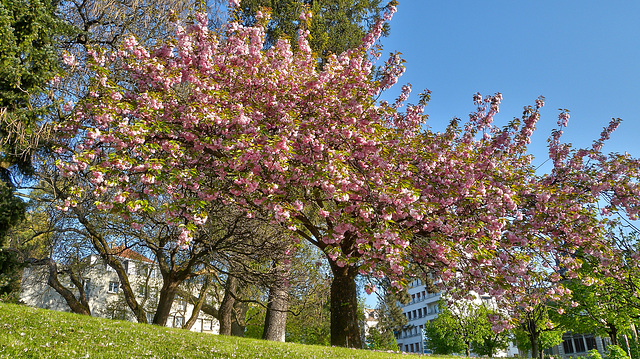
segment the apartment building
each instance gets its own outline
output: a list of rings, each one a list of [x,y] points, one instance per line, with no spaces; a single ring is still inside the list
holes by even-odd
[[[441,293],[429,293],[421,280],[417,279],[409,283],[408,293],[411,297],[410,302],[405,305],[401,305],[404,314],[408,321],[408,323],[405,329],[396,333],[396,339],[399,349],[404,352],[417,353],[430,353],[429,349],[425,348],[423,330],[427,322],[436,318],[439,311],[438,302],[441,297]]]
[[[434,320],[439,314],[438,302],[441,297],[442,293],[428,293],[424,284],[421,280],[417,279],[410,283],[408,292],[411,297],[410,302],[404,305],[400,304],[408,323],[405,329],[396,333],[396,340],[400,351],[411,353],[432,353],[425,345],[423,330],[427,322]],[[606,354],[606,349],[610,342],[609,338],[604,338],[588,334],[577,334],[568,332],[563,335],[563,342],[544,351],[546,355],[562,359],[567,359],[575,357],[588,356],[588,350],[596,349],[602,355]],[[519,351],[512,342],[507,349],[498,353],[495,357],[531,357],[531,353]],[[487,296],[476,295],[476,301],[478,305],[483,304],[495,305],[491,297]]]
[[[103,262],[99,256],[91,255],[85,259],[82,274],[84,288],[92,315],[96,317],[134,321],[136,320],[126,303],[118,277],[114,270]],[[142,305],[147,314],[147,321],[152,322],[158,302],[159,290],[162,286],[162,279],[158,267],[153,261],[137,252],[128,249],[122,248],[117,256],[125,268],[132,288],[136,294],[138,302]],[[35,266],[24,270],[22,280],[20,300],[29,306],[67,312],[71,311],[65,300],[51,287],[47,284],[48,270],[47,266]],[[167,322],[168,327],[181,328],[193,313],[193,306],[180,298],[176,298],[173,303],[170,316]],[[219,322],[213,317],[201,312],[191,330],[198,332],[219,333]],[[59,281],[66,287],[72,289],[74,288],[69,279],[62,276]]]

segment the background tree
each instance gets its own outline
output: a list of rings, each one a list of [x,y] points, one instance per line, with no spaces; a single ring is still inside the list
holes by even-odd
[[[637,264],[638,252],[637,232],[633,232],[634,228],[628,220],[625,226],[622,217],[620,221],[611,221],[611,229],[606,236],[610,242],[612,247],[619,248],[622,259],[615,269],[616,277],[608,276],[600,267],[598,261],[583,253],[577,253],[583,262],[581,272],[588,273],[599,273],[594,281],[588,277],[583,280],[584,275],[574,278],[567,278],[564,283],[566,287],[572,291],[572,302],[565,305],[560,309],[558,314],[552,313],[555,321],[562,323],[564,327],[576,333],[591,333],[608,336],[613,345],[624,345],[619,339],[622,332],[636,333],[632,328],[640,315],[640,303],[638,295],[640,269]],[[635,345],[637,336],[633,335],[632,339]]]
[[[374,286],[378,301],[376,309],[378,312],[378,323],[374,328],[370,328],[371,336],[367,338],[367,347],[374,349],[397,350],[397,346],[395,334],[402,331],[406,326],[408,321],[399,304],[407,304],[410,300],[407,290],[398,290],[392,287],[389,278],[367,278],[371,282],[365,286],[365,290],[371,292]]]
[[[464,340],[456,331],[457,324],[455,318],[450,313],[445,311],[440,313],[437,318],[432,321],[425,324],[424,332],[425,340],[425,347],[433,351],[434,354],[441,354],[446,355],[456,353],[462,353],[466,348]]]
[[[508,332],[503,330],[494,330],[493,323],[499,322],[499,313],[488,308],[490,304],[481,299],[476,295],[472,295],[467,299],[447,303],[442,299],[440,305],[442,309],[437,318],[428,325],[428,329],[425,329],[425,336],[429,338],[427,347],[432,350],[448,354],[461,351],[455,351],[462,349],[467,357],[471,355],[472,348],[475,354],[492,357],[500,349],[506,349],[509,338]],[[447,339],[452,343],[446,343]],[[434,345],[433,349],[430,345]]]
[[[382,16],[385,6],[396,5],[397,1],[392,1],[388,4],[383,4],[381,0],[352,0],[344,1],[332,0],[328,1],[296,0],[277,1],[273,0],[242,0],[236,12],[244,26],[254,26],[258,20],[256,16],[256,12],[267,10],[270,14],[270,20],[266,27],[266,40],[265,45],[269,47],[275,45],[279,39],[286,38],[293,40],[297,40],[300,21],[299,17],[303,12],[311,11],[313,15],[308,26],[310,32],[309,39],[309,45],[321,64],[324,65],[331,54],[339,54],[359,46],[365,36]],[[384,33],[388,33],[388,23],[384,28]]]
[[[496,307],[485,302],[485,303],[477,308],[476,313],[479,317],[479,324],[481,327],[479,330],[479,340],[475,341],[471,346],[471,351],[478,355],[492,357],[498,353],[498,351],[507,349],[513,338],[509,330],[499,330],[503,328],[494,328],[494,323],[505,320],[504,315],[494,308]]]
[[[530,351],[533,358],[542,358],[544,350],[549,348],[562,342],[562,336],[565,331],[565,328],[560,328],[550,319],[547,305],[541,304],[532,307],[524,308],[524,314],[518,318],[518,324],[513,331],[518,349],[522,351]]]

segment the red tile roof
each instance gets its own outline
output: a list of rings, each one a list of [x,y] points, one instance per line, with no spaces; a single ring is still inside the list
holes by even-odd
[[[123,246],[116,246],[118,247],[111,248],[111,252],[115,255],[124,258],[146,262],[151,263],[153,263],[153,261],[141,254],[134,251]]]

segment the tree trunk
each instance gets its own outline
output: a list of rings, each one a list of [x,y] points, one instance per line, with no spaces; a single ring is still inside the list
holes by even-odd
[[[211,282],[209,276],[207,276],[206,280],[202,287],[197,300],[194,304],[194,308],[193,309],[192,314],[188,321],[184,324],[183,329],[190,330],[197,320],[198,316],[206,298],[206,293],[209,288]]]
[[[267,340],[284,342],[285,340],[287,313],[289,301],[288,292],[288,278],[289,272],[288,267],[280,264],[275,264],[274,267],[276,274],[276,280],[269,290],[269,295],[262,339]]]
[[[619,345],[618,343],[617,336],[618,332],[617,328],[614,324],[608,323],[607,322],[608,328],[607,332],[610,338],[612,345]]]
[[[356,348],[362,348],[362,344],[359,327],[358,318],[358,314],[357,291],[355,279],[357,274],[357,269],[350,266],[341,267],[329,258],[329,262],[333,273],[333,280],[331,286],[331,345],[336,346]]]
[[[234,304],[234,308],[232,312],[231,333],[232,336],[243,337],[245,336],[246,325],[244,321],[248,308],[247,304],[243,302],[236,300]]]
[[[34,264],[44,263],[47,267],[49,272],[47,283],[59,294],[64,298],[67,304],[74,313],[85,315],[91,315],[90,309],[85,298],[82,302],[75,297],[74,293],[62,285],[59,281],[58,277],[57,264],[50,258],[45,259]]]
[[[219,320],[220,318],[218,309],[211,305],[203,303],[201,307],[201,311]],[[198,302],[199,298],[184,290],[178,289],[176,293],[179,296],[183,298],[188,302],[194,304]]]
[[[470,342],[466,342],[465,345],[465,353],[466,357],[470,357],[471,356],[470,349]]]
[[[168,278],[164,278],[163,286],[160,292],[158,305],[156,311],[153,321],[153,324],[162,326],[166,326],[166,323],[170,314],[172,305],[175,298],[176,293],[178,289],[179,281],[172,281]]]
[[[540,351],[539,336],[539,332],[535,331],[537,332],[534,332],[530,333],[530,338],[532,350],[532,358],[541,358],[540,354],[541,350]]]
[[[139,323],[147,323],[146,317],[146,313],[141,305],[137,301],[134,292],[131,287],[127,274],[122,264],[115,257],[116,253],[112,253],[110,246],[101,234],[86,217],[80,207],[71,207],[78,220],[90,234],[90,239],[94,247],[98,252],[103,261],[112,268],[114,269],[117,274],[123,290],[125,301],[134,314]]]
[[[227,280],[225,287],[225,294],[221,303],[218,311],[219,315],[220,329],[220,335],[232,335],[232,328],[233,310],[235,302],[235,295],[237,287],[237,278],[229,274]]]

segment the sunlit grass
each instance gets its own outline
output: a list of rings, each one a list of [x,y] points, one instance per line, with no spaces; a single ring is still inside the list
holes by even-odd
[[[273,342],[190,332],[185,330],[166,328],[127,322],[103,319],[0,303],[0,358],[394,358],[405,357],[409,355],[339,348]]]

